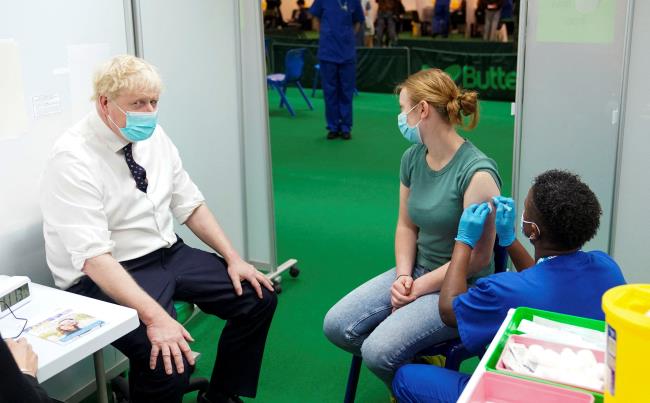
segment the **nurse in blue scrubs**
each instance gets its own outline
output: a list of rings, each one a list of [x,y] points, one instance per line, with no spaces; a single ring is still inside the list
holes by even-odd
[[[479,279],[473,288],[467,288],[467,270],[472,249],[483,233],[483,225],[490,209],[487,203],[468,207],[461,217],[453,253],[440,293],[439,312],[444,323],[451,327],[457,327],[461,339],[467,351],[479,353],[491,342],[510,309],[523,306],[601,320],[605,320],[601,306],[601,297],[608,289],[625,283],[621,270],[611,257],[600,251],[583,252],[580,248],[597,233],[602,212],[595,194],[575,175],[565,171],[551,170],[536,177],[524,203],[524,210],[521,216],[521,230],[534,246],[535,255],[534,260],[514,236],[515,205],[512,199],[499,196],[494,198],[496,209],[496,228],[500,245],[506,248],[517,272],[504,272]],[[469,380],[469,375],[430,365],[409,364],[399,369],[393,381],[393,392],[400,403],[425,402],[456,402]]]
[[[352,103],[355,86],[356,59],[355,42],[355,33],[359,30],[364,19],[364,15],[360,0],[315,0],[311,7],[310,12],[318,22],[320,34],[318,57],[320,62],[320,69],[324,96],[326,107],[326,115],[328,135],[327,139],[334,139],[340,136],[345,140],[351,139],[352,121]]]

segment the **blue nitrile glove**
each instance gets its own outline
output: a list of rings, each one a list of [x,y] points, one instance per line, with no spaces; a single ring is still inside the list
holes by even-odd
[[[472,248],[474,248],[476,242],[480,239],[483,232],[484,224],[487,217],[491,210],[490,204],[486,202],[479,204],[472,204],[465,209],[460,219],[457,235],[455,239],[468,245]]]
[[[499,239],[499,245],[502,247],[508,247],[515,241],[515,231],[514,227],[515,225],[516,209],[514,200],[511,198],[500,196],[493,197],[493,201],[496,207],[496,219],[495,223],[496,227],[496,232]]]

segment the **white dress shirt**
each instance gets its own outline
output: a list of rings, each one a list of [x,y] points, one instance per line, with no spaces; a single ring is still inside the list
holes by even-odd
[[[148,185],[147,194],[139,190],[126,163],[123,148],[128,142],[111,131],[101,119],[95,109],[77,124],[68,130],[57,140],[43,175],[41,187],[41,204],[47,261],[57,286],[65,290],[84,275],[81,271],[86,260],[109,252],[117,261],[124,261],[140,257],[159,249],[171,247],[177,240],[173,225],[172,214],[182,225],[195,209],[204,202],[204,197],[183,168],[177,149],[161,127],[157,126],[151,138],[133,144],[133,159],[146,170]]]

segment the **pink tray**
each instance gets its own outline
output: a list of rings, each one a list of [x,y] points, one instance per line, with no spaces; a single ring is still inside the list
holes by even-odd
[[[526,401],[533,401],[537,403],[594,403],[594,396],[590,394],[526,380],[522,379],[494,373],[486,372],[482,376],[469,401],[471,403],[482,403],[486,402],[501,403],[512,403]]]
[[[536,343],[546,349],[550,349],[560,353],[564,348],[568,348],[576,352],[579,350],[584,349],[591,351],[594,355],[598,363],[605,363],[605,353],[602,351],[582,347],[578,347],[566,344],[540,340],[529,336],[521,335],[510,335],[498,362],[495,368],[501,371],[533,378],[543,379],[550,382],[565,384],[569,386],[593,391],[599,393],[603,393],[602,390],[591,389],[581,385],[577,385],[561,382],[555,379],[538,377],[528,374],[520,374],[506,368],[503,362],[503,355],[508,349],[508,345],[511,343],[518,343],[528,346]]]

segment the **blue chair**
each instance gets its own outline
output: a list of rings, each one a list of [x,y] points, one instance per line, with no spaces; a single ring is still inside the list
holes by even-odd
[[[458,371],[462,362],[477,355],[467,351],[459,338],[455,338],[435,345],[427,348],[418,353],[417,357],[441,355],[445,357],[445,368],[448,369]],[[353,403],[355,399],[362,361],[361,357],[353,355],[349,372],[345,395],[344,399],[344,403]],[[507,256],[507,252],[505,248],[498,245],[498,236],[493,247],[495,274],[506,271]],[[484,351],[479,356],[483,357]]]
[[[306,51],[303,47],[298,49],[293,49],[288,51],[285,57],[285,73],[276,73],[267,76],[267,84],[271,87],[277,90],[281,98],[280,107],[286,106],[291,116],[294,117],[295,113],[288,101],[286,94],[287,87],[292,84],[296,86],[305,100],[310,110],[313,110],[313,106],[306,95],[300,82],[302,76],[304,64],[304,56]]]
[[[320,64],[315,64],[314,67],[314,75],[311,98],[312,97],[313,99],[315,96],[318,84],[318,80],[320,76]],[[355,86],[353,94],[355,96],[359,95],[357,88]]]

